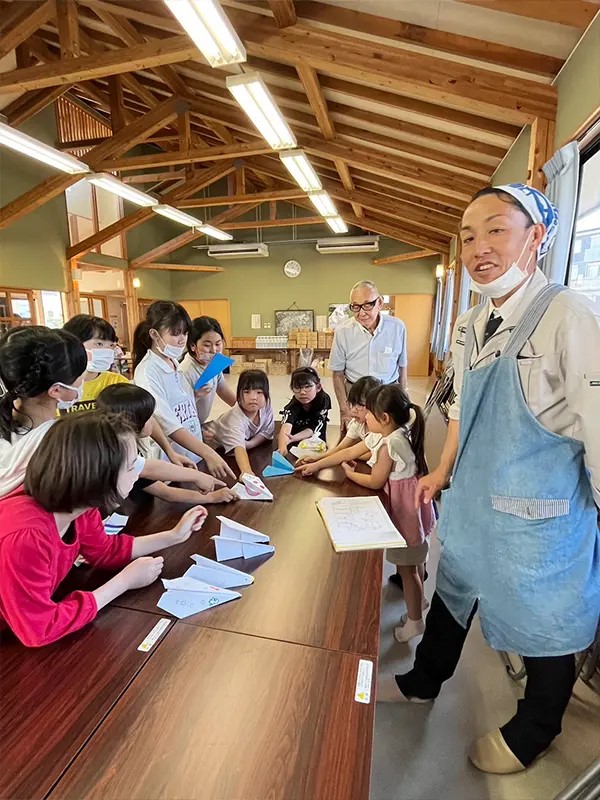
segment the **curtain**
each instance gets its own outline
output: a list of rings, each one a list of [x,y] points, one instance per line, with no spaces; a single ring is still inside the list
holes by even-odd
[[[451,270],[446,273],[446,279],[443,304],[436,351],[436,356],[441,362],[449,349],[451,334],[451,326],[453,305],[454,275],[454,270]]]
[[[540,264],[542,270],[551,282],[565,284],[577,205],[580,173],[578,142],[571,142],[558,150],[548,162],[544,165],[543,170],[548,180],[546,194],[550,200],[558,209],[559,219],[556,239],[553,246]]]
[[[459,294],[457,314],[459,316],[468,310],[470,306],[471,288],[471,279],[467,270],[463,265],[462,272],[461,286]]]
[[[437,349],[437,343],[440,326],[442,305],[443,283],[442,279],[437,278],[437,286],[434,309],[432,331],[430,341],[430,349],[432,353],[435,353]]]

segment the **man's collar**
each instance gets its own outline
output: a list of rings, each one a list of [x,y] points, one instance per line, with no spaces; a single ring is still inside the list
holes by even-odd
[[[378,321],[376,327],[372,331],[367,328],[355,317],[354,320],[364,331],[373,336],[381,329],[383,322],[383,316],[380,311]]]

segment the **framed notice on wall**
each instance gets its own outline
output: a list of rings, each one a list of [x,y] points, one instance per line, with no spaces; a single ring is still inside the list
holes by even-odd
[[[289,309],[287,310],[275,310],[275,331],[276,335],[288,335],[292,329],[303,329],[314,330],[314,310]]]

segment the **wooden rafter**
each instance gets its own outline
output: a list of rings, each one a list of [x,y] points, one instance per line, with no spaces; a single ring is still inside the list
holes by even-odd
[[[22,90],[26,91],[69,83],[74,83],[100,77],[128,72],[187,60],[196,56],[197,50],[186,35],[181,35],[121,49],[100,54],[7,72],[0,75],[0,94]]]
[[[372,264],[380,266],[396,263],[401,263],[438,255],[435,251],[427,249],[378,258],[372,259]]]
[[[75,0],[55,0],[57,25],[59,37],[61,59],[66,59],[79,58],[81,54],[80,43],[79,27],[77,11],[77,5]]]
[[[296,24],[297,19],[294,0],[268,0],[269,7],[273,14],[278,27],[282,28]]]
[[[54,13],[54,0],[47,0],[41,4],[25,2],[21,3],[14,3],[15,16],[3,30],[0,40],[0,58],[2,58],[26,40],[39,28],[51,19]]]
[[[109,77],[109,92],[110,110],[112,129],[114,133],[124,128],[126,123],[123,95],[123,88],[122,77],[119,75]]]
[[[316,22],[333,25],[360,33],[370,34],[396,41],[400,41],[423,46],[429,49],[492,63],[511,68],[553,77],[557,74],[564,61],[558,58],[488,41],[413,24],[335,5],[309,0],[297,0],[296,10],[299,17]],[[496,5],[494,1],[489,5]]]
[[[343,217],[347,223],[359,226],[367,230],[425,249],[435,249],[436,252],[443,253],[449,253],[449,239],[438,239],[439,244],[435,243],[433,237],[423,236],[415,233],[413,229],[404,229],[397,225],[391,220],[384,222],[377,218],[370,216],[366,216],[362,219],[347,214]]]
[[[183,151],[179,151],[121,158],[108,161],[103,165],[103,169],[124,171],[147,168],[182,165],[192,163],[197,163],[227,159],[238,156],[258,155],[272,152],[271,148],[262,140],[255,139],[253,142],[244,144],[238,143],[213,147],[205,147]]]
[[[306,197],[306,193],[299,189],[286,189],[282,190],[272,190],[250,193],[211,197],[186,199],[176,203],[177,207],[182,209],[211,207],[247,204],[248,205],[255,205],[259,203],[277,201],[287,201]]]
[[[142,268],[145,270],[158,270],[181,271],[212,273],[219,273],[224,271],[224,267],[192,265],[184,264],[155,263],[145,263]]]
[[[97,169],[100,163],[128,150],[164,126],[165,122],[176,118],[177,113],[181,106],[180,102],[173,98],[161,103],[154,109],[136,120],[127,127],[80,158],[93,169]],[[63,192],[80,179],[81,175],[67,175],[61,174],[47,179],[13,200],[0,209],[0,230]]]
[[[550,0],[550,2],[540,2],[540,0],[460,0],[460,2],[520,16],[584,29],[592,22],[596,13],[600,10],[597,0]]]
[[[67,258],[72,258],[99,246],[118,235],[134,228],[153,217],[152,208],[140,208],[67,249]],[[168,204],[175,203],[179,200],[192,195],[225,176],[234,169],[234,164],[218,164],[199,173],[193,178],[187,181],[183,185],[177,186],[161,196],[161,202]],[[199,219],[198,224],[202,224]]]
[[[44,108],[50,105],[67,91],[69,87],[53,87],[49,89],[44,89],[22,95],[3,109],[2,113],[7,117],[8,124],[17,128]]]
[[[311,216],[309,217],[301,217],[281,218],[273,220],[269,219],[259,220],[253,220],[221,223],[220,227],[224,230],[229,230],[233,231],[238,230],[287,227],[325,224],[324,218],[320,216]]]

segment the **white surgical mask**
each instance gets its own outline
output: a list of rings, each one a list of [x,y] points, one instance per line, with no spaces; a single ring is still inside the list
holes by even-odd
[[[174,359],[175,361],[179,361],[182,357],[186,349],[185,345],[183,346],[176,346],[165,343],[163,339],[159,336],[160,342],[161,340],[163,346],[162,350],[157,344],[157,348],[161,354],[167,357]]]
[[[76,387],[62,383],[63,382],[57,382],[55,385],[59,386],[67,390],[76,392],[77,396],[72,400],[58,400],[58,409],[63,410],[67,410],[71,408],[74,404],[80,402],[82,398],[83,390],[83,386]]]
[[[87,370],[90,372],[96,372],[100,373],[109,371],[115,360],[115,351],[111,348],[98,348],[89,352],[92,359],[88,361]]]
[[[133,470],[138,478],[144,468],[145,460],[142,456],[138,455],[135,461]]]
[[[504,297],[518,287],[528,276],[527,272],[519,268],[519,262],[524,252],[530,241],[528,237],[517,260],[513,262],[509,269],[503,274],[489,283],[483,284],[471,279],[472,286],[475,291],[486,297],[493,299]],[[525,270],[528,268],[532,255],[531,253],[525,266]]]

